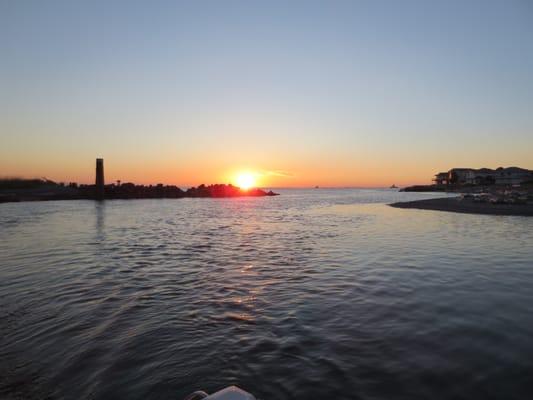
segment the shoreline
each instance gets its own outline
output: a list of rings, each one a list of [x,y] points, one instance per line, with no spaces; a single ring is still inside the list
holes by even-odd
[[[483,203],[475,202],[470,199],[462,199],[458,197],[451,197],[447,198],[441,198],[392,203],[388,205],[395,208],[408,209],[415,209],[437,211],[471,214],[495,215],[510,216],[533,216],[533,204],[522,204],[518,205],[512,204],[501,204]]]
[[[98,202],[120,200],[153,200],[172,199],[176,200],[187,199],[217,199],[240,198],[251,198],[268,197],[279,196],[278,192],[273,194],[257,195],[246,195],[248,194],[229,196],[179,196],[181,197],[162,196],[158,197],[154,196],[144,196],[134,197],[136,196],[124,197],[117,196],[113,197],[107,197],[103,199],[96,199],[95,197],[77,196],[45,196],[39,197],[35,196],[21,197],[0,197],[0,204],[31,202],[65,201],[94,201]]]
[[[166,198],[170,199],[193,198],[226,198],[249,197],[263,197],[278,196],[278,193],[257,188],[244,189],[228,184],[202,185],[190,188],[184,191],[176,186],[159,184],[154,186],[136,185],[132,183],[127,183],[120,185],[106,185],[97,192],[95,185],[80,185],[74,184],[67,186],[48,181],[29,182],[25,187],[25,181],[12,181],[0,188],[0,203],[37,201],[72,200],[100,200],[159,199]]]

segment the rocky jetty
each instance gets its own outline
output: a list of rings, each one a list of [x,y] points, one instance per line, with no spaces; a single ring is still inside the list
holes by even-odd
[[[155,185],[137,185],[133,183],[105,185],[104,195],[105,199],[133,199],[156,198],[219,198],[277,196],[277,193],[256,188],[244,189],[228,184],[201,185],[184,190],[176,186],[159,184]],[[67,185],[47,180],[36,179],[32,180],[11,179],[0,181],[0,202],[38,201],[59,200],[96,199],[96,185],[79,185],[73,182]]]

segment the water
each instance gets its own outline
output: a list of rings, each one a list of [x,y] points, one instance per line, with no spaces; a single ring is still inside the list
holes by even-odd
[[[389,208],[385,203],[431,196],[387,191],[321,190],[285,190],[276,198],[144,200],[96,202],[76,201],[0,204],[0,399],[179,399],[197,389],[213,391],[235,383],[264,400],[313,399],[527,399],[533,392],[533,218],[471,215]]]

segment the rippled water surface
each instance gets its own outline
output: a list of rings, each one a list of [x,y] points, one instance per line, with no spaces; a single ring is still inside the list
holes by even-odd
[[[471,215],[389,208],[387,202],[432,196],[387,191],[388,190],[285,190],[276,198],[146,200],[94,202],[78,201],[0,204],[0,399],[179,399],[197,389],[213,391],[235,383],[264,400],[307,399],[528,399],[533,397],[533,218]]]

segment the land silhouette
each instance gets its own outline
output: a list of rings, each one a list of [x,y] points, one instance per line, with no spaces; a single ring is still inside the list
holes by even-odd
[[[219,198],[275,196],[279,194],[270,191],[266,191],[258,188],[242,189],[231,184],[225,184],[201,185],[184,190],[174,185],[137,185],[133,183],[117,183],[103,185],[104,191],[103,198],[108,199],[181,198]],[[31,179],[10,178],[0,180],[0,202],[40,201],[55,200],[102,199],[96,185],[71,183],[67,184],[54,182],[48,179]]]
[[[196,187],[192,187],[184,191],[177,186],[160,184],[154,185],[137,185],[131,182],[125,183],[118,182],[105,185],[104,166],[104,158],[96,158],[95,185],[71,183],[67,185],[55,182],[45,178],[39,179],[31,179],[9,178],[0,180],[0,202],[38,201],[55,200],[66,200],[89,199],[93,200],[116,199],[172,198],[213,198],[274,196],[279,195],[271,191],[267,191],[257,188],[251,188],[245,189],[229,184],[200,185]]]
[[[533,171],[527,169],[515,167],[500,167],[494,170],[489,168],[474,169],[470,168],[453,168],[448,171],[435,174],[432,185],[417,185],[404,188],[400,191],[411,192],[442,192],[457,193],[461,195],[457,197],[440,198],[394,203],[390,205],[397,208],[418,209],[476,214],[509,215],[533,216]]]

